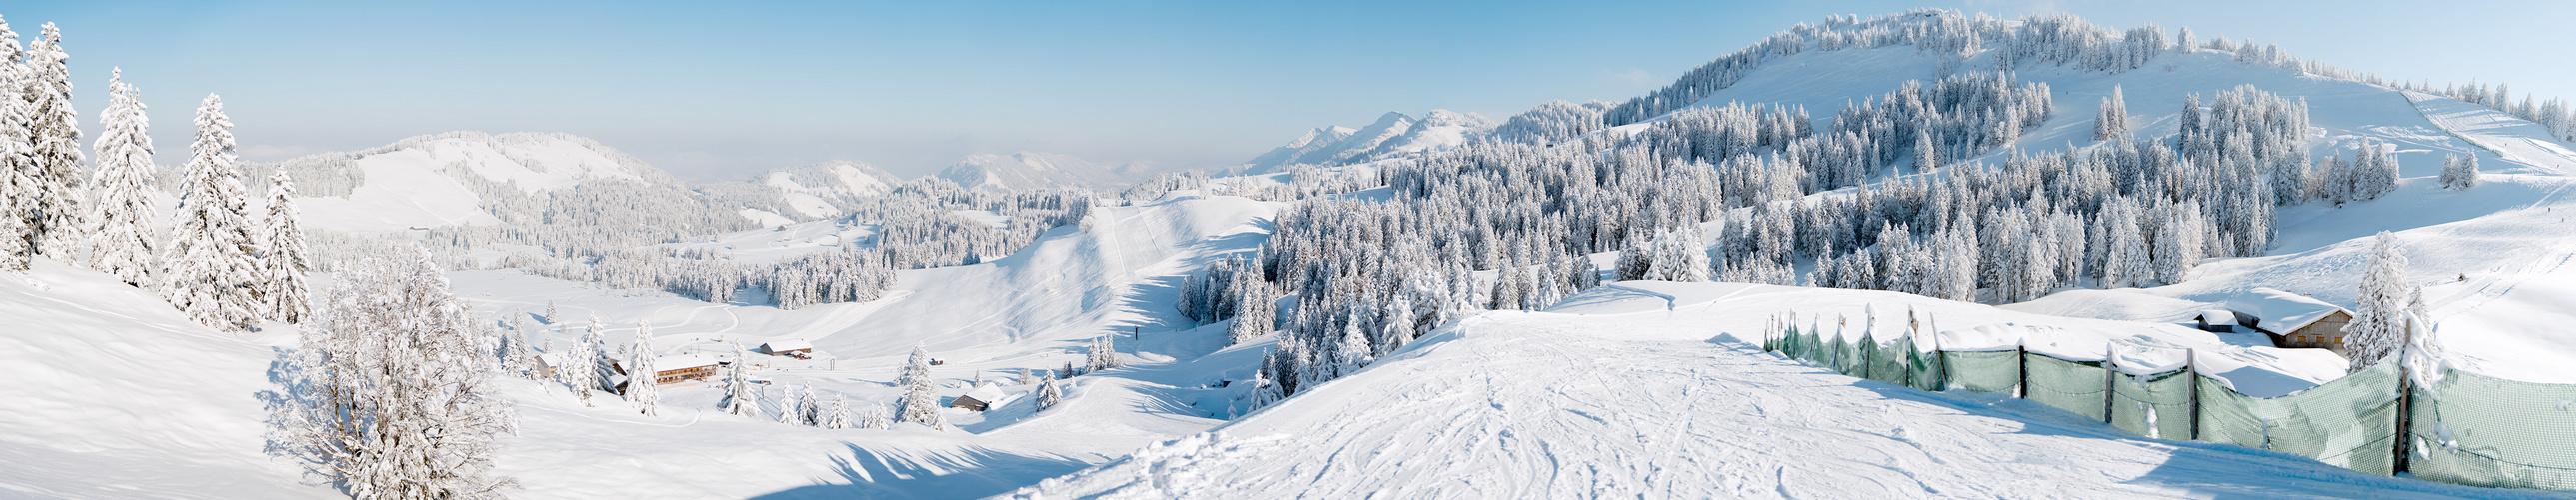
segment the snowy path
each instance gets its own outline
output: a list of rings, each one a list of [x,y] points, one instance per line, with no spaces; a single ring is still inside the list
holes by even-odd
[[[1129,458],[1021,491],[1024,497],[1183,498],[1575,498],[1602,497],[1700,498],[1983,498],[2248,496],[2282,498],[2518,497],[2528,493],[2466,488],[2356,473],[2290,456],[2210,444],[2142,439],[2029,401],[1966,393],[1932,394],[1839,375],[1764,353],[1728,335],[1752,332],[1785,294],[1757,294],[1674,310],[1605,315],[1496,313],[1474,318],[1358,375],[1330,383],[1212,433],[1148,448]]]

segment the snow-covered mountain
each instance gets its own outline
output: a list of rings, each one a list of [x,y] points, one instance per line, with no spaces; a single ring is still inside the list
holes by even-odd
[[[1065,154],[1051,153],[1020,152],[1007,155],[987,154],[972,155],[940,171],[936,176],[969,188],[1036,189],[1054,187],[1114,188],[1141,180],[1151,173],[1149,165],[1139,162],[1118,163],[1114,164],[1088,161]]]
[[[453,225],[502,225],[513,198],[531,198],[603,181],[623,182],[647,190],[676,194],[687,190],[676,177],[616,150],[587,139],[563,134],[455,132],[406,138],[389,145],[361,151],[319,154],[245,168],[246,179],[264,179],[268,172],[283,168],[297,180],[305,228],[358,233],[374,233]]]
[[[1497,126],[1492,120],[1477,114],[1434,109],[1418,119],[1399,112],[1389,112],[1363,128],[1325,127],[1313,130],[1285,145],[1265,153],[1247,162],[1245,166],[1247,172],[1269,172],[1283,166],[1301,164],[1328,166],[1362,163],[1395,156],[1454,148],[1468,143]]]
[[[692,186],[699,192],[739,205],[745,217],[757,219],[766,227],[844,215],[861,198],[885,194],[903,181],[869,164],[851,161],[832,161],[809,165],[771,170],[751,176],[749,181],[712,183]]]

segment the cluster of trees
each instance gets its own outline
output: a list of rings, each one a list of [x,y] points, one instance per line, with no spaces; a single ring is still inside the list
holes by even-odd
[[[2472,153],[2464,156],[2446,156],[2443,168],[2438,177],[2440,184],[2444,189],[2457,191],[2472,188],[2479,184],[2476,155]]]
[[[1546,145],[1569,141],[1608,128],[1603,116],[1614,104],[1597,100],[1582,104],[1558,100],[1544,103],[1530,110],[1511,117],[1486,135],[1492,140],[1529,143]]]
[[[1240,302],[1245,299],[1245,292],[1269,286],[1262,279],[1254,261],[1239,254],[1230,254],[1184,277],[1179,289],[1176,307],[1183,316],[1203,325],[1234,318],[1242,308]]]
[[[247,329],[266,319],[303,323],[311,309],[305,274],[310,261],[293,201],[294,181],[285,173],[269,176],[265,217],[256,216],[233,150],[235,146],[219,97],[209,95],[197,112],[197,133],[166,237],[155,235],[156,191],[160,189],[148,121],[138,90],[122,81],[121,69],[110,78],[108,107],[101,113],[102,132],[93,145],[97,167],[84,175],[85,158],[60,30],[46,23],[40,35],[22,45],[17,34],[0,21],[0,270],[25,271],[36,258],[50,258],[108,273],[133,286],[158,289],[165,298],[197,322],[223,329]]]

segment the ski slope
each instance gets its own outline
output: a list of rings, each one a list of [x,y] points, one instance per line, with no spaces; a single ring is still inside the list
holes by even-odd
[[[2290,456],[2223,445],[2145,439],[2035,403],[1972,393],[1929,393],[1844,376],[1761,352],[1753,342],[1768,315],[1788,308],[1856,311],[1861,304],[1918,306],[1937,314],[1945,331],[1999,322],[2084,322],[1886,293],[1726,284],[1626,283],[1587,292],[1548,312],[1492,312],[1464,320],[1355,375],[1328,383],[1212,432],[1158,444],[1115,462],[1014,492],[1016,498],[1930,498],[2153,498],[2186,497],[2333,498],[2512,498],[2532,493],[2467,488],[2357,473]]]

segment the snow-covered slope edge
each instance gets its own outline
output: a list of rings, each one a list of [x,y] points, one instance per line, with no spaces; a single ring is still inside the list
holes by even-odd
[[[1596,290],[1548,313],[1495,312],[1463,320],[1353,376],[1334,381],[1212,432],[1141,450],[1127,458],[1019,491],[1022,498],[1274,498],[1394,496],[1408,498],[1668,497],[1684,498],[2135,497],[2403,498],[2520,497],[2526,493],[2468,488],[2366,475],[2290,456],[2220,445],[2144,439],[2025,400],[1961,393],[1932,394],[1843,376],[1764,353],[1743,339],[1759,334],[1767,316],[1782,310],[1858,312],[1862,303],[1917,306],[1939,315],[1945,330],[2001,321],[2077,322],[1886,293],[1724,284],[1629,283]]]
[[[195,324],[150,291],[130,287],[107,275],[40,260],[27,276],[0,278],[0,358],[0,397],[9,408],[0,425],[0,497],[323,498],[338,496],[332,489],[299,484],[295,467],[262,454],[265,412],[259,392],[275,389],[266,372],[275,355],[264,339],[292,341],[293,333],[280,331],[248,341]]]

